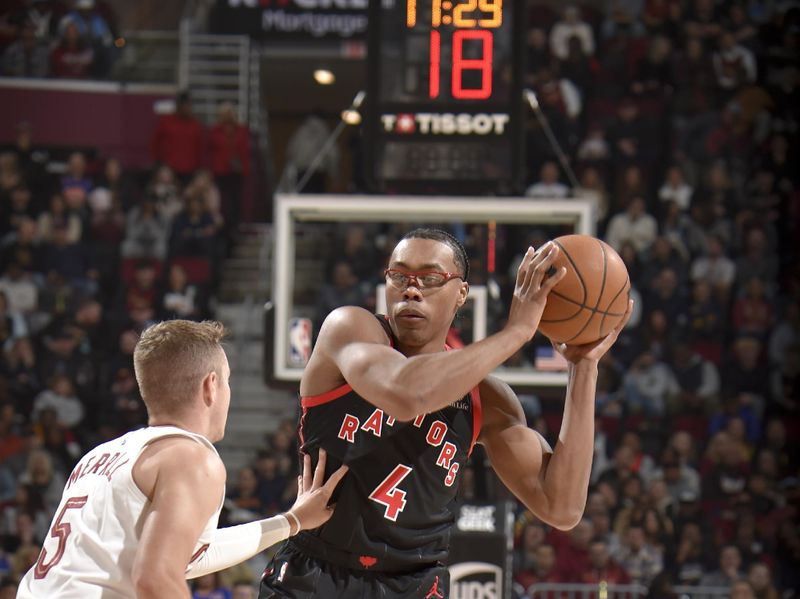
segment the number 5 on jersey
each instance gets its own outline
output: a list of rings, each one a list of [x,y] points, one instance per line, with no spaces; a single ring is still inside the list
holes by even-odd
[[[400,463],[373,491],[369,496],[370,499],[386,507],[384,517],[394,522],[407,503],[405,498],[406,492],[396,487],[412,472],[412,468]]]
[[[80,497],[73,497],[67,500],[55,521],[50,531],[50,536],[58,540],[58,544],[56,550],[49,563],[45,563],[47,556],[47,551],[42,547],[37,561],[35,565],[34,576],[37,580],[45,577],[51,568],[55,566],[62,559],[66,546],[67,538],[70,536],[72,528],[68,522],[61,522],[67,510],[72,509],[81,509],[87,502],[89,496],[82,496]]]

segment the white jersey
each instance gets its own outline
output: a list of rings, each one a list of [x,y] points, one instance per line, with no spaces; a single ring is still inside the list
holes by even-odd
[[[75,467],[66,483],[62,498],[37,563],[23,578],[16,599],[135,599],[135,590],[131,576],[134,559],[142,529],[142,517],[149,501],[135,483],[132,470],[144,448],[156,439],[173,436],[189,437],[207,447],[216,454],[216,449],[205,437],[173,426],[157,426],[133,431],[97,447],[85,455]],[[224,498],[224,489],[219,507],[208,521],[197,543],[192,561],[200,557],[205,550],[217,525]]]

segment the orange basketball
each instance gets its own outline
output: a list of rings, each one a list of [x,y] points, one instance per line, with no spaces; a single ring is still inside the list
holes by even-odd
[[[566,267],[567,274],[550,293],[538,330],[555,342],[576,345],[591,343],[607,336],[620,321],[625,313],[629,297],[630,282],[626,266],[616,251],[600,239],[586,235],[567,235],[552,240],[561,249],[554,268]]]

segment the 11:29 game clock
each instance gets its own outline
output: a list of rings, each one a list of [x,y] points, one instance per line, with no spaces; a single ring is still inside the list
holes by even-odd
[[[524,0],[370,0],[368,62],[368,83],[365,126],[367,179],[376,191],[440,193],[467,193],[512,192],[521,186],[523,132],[521,124],[524,17]]]

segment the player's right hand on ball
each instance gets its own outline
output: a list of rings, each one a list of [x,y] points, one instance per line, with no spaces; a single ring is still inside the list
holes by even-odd
[[[326,451],[320,447],[317,465],[312,475],[311,459],[310,455],[306,454],[303,461],[303,473],[298,478],[298,496],[290,510],[300,523],[300,530],[307,530],[319,527],[331,518],[335,506],[329,506],[328,503],[334,490],[348,471],[348,467],[343,465],[329,477],[327,481],[323,484],[326,460]],[[295,520],[289,515],[288,520],[292,529],[292,535],[300,531],[295,529]]]
[[[552,242],[547,242],[536,251],[530,246],[518,269],[515,288],[507,324],[508,327],[519,327],[527,333],[528,339],[532,338],[538,326],[547,301],[547,295],[566,274],[566,269],[562,267],[554,272],[549,272],[559,253],[559,247]]]

